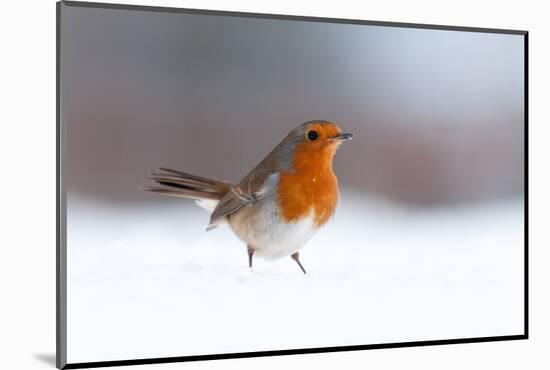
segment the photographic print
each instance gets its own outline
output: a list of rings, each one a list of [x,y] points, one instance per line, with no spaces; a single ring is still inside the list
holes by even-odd
[[[58,367],[77,367],[299,353],[527,338],[526,297],[526,128],[526,31],[497,30],[73,2],[58,2]]]

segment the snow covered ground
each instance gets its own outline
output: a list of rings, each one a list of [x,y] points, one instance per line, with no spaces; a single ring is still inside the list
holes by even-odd
[[[209,215],[188,201],[176,199],[151,206],[125,208],[82,199],[69,194],[68,209],[68,362],[80,362],[318,347],[521,334],[523,330],[523,206],[522,200],[473,206],[426,210],[397,207],[343,190],[341,202],[334,219],[309,242],[301,252],[301,259],[309,274],[304,275],[289,257],[269,263],[256,258],[253,271],[248,270],[245,246],[225,226],[205,233]]]

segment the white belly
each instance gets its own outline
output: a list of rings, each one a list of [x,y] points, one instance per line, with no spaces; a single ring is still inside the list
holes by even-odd
[[[318,230],[314,223],[312,214],[302,218],[295,222],[287,223],[281,220],[274,203],[267,202],[260,205],[242,209],[230,217],[229,224],[238,237],[246,243],[254,248],[255,254],[268,259],[275,259],[288,256],[300,250],[315,233]]]
[[[260,193],[261,199],[256,203],[250,206],[242,208],[230,215],[227,221],[234,232],[240,239],[255,250],[255,255],[269,259],[274,259],[289,256],[301,249],[318,229],[313,220],[313,212],[295,222],[287,223],[281,219],[277,209],[275,189],[279,178],[278,174],[274,174],[269,177]],[[213,209],[218,201],[207,201],[201,200],[196,203],[206,209]]]

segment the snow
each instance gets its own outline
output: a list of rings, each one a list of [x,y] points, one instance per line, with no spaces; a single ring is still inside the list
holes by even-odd
[[[177,199],[148,206],[125,206],[103,203],[68,194],[68,362],[81,362],[319,347],[523,334],[523,200],[429,209],[405,208],[343,189],[341,202],[334,219],[301,249],[301,260],[308,272],[305,276],[290,257],[268,262],[256,257],[252,272],[248,268],[246,248],[225,225],[207,233],[208,213],[186,200]]]

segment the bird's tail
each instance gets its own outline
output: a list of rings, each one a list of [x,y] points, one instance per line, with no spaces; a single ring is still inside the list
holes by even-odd
[[[151,173],[145,179],[154,181],[164,187],[149,187],[143,188],[143,190],[156,193],[173,196],[193,199],[199,202],[197,203],[204,207],[201,202],[206,201],[206,203],[216,203],[230,190],[231,184],[224,182],[205,178],[193,175],[183,172],[166,168],[159,168],[157,173]]]

